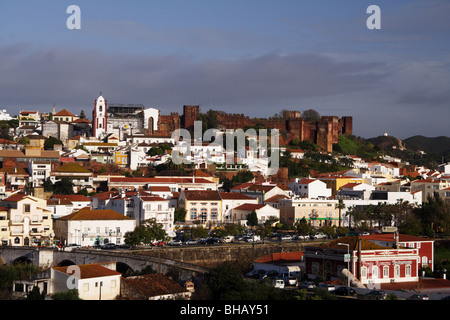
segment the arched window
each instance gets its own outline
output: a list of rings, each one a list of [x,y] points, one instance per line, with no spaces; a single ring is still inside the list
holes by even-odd
[[[406,265],[405,268],[405,277],[411,277],[411,265]]]
[[[378,266],[373,266],[372,269],[372,279],[378,279]]]
[[[400,277],[400,267],[399,265],[395,265],[394,268],[394,277],[396,278]]]
[[[361,277],[362,279],[366,279],[367,277],[367,267],[363,266],[365,267],[361,267]]]

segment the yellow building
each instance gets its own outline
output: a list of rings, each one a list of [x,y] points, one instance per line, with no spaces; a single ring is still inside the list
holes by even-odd
[[[326,183],[326,187],[332,189],[332,195],[334,196],[341,187],[349,183],[364,183],[364,178],[360,178],[342,175],[331,175],[327,176],[319,177],[319,180],[324,181],[322,182]]]
[[[121,167],[126,167],[128,164],[128,156],[129,152],[126,148],[122,148],[124,149],[121,149],[114,151],[114,163],[120,166]]]

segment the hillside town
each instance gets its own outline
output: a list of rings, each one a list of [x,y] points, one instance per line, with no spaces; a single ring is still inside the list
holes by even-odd
[[[356,297],[355,289],[368,288],[390,290],[426,288],[429,283],[437,283],[441,291],[450,290],[445,269],[435,261],[435,238],[440,234],[448,234],[448,218],[424,222],[425,210],[431,205],[434,213],[450,204],[450,163],[434,168],[407,163],[387,153],[368,158],[336,151],[333,147],[344,137],[352,137],[352,117],[321,116],[313,118],[314,112],[284,111],[277,117],[258,119],[211,110],[201,114],[199,106],[184,105],[182,114],[161,115],[160,110],[139,104],[110,103],[101,93],[92,103],[92,121],[83,110],[78,116],[68,108],[51,108],[47,113],[27,108],[12,118],[5,109],[0,114],[0,120],[3,124],[0,145],[0,237],[2,248],[17,247],[51,248],[59,251],[86,250],[148,249],[222,243],[241,243],[253,247],[262,243],[304,243],[303,250],[274,252],[254,259],[245,279],[256,281],[271,279],[275,288],[292,288],[309,290],[316,286]],[[104,277],[103,286],[111,284],[100,299],[132,298],[139,299],[192,299],[199,290],[191,280],[181,284],[160,273],[128,277],[117,271],[115,262],[78,265],[80,270],[95,279],[79,278],[78,293],[82,299],[99,299],[93,284]],[[22,290],[22,297],[38,287],[41,293],[54,294],[68,289],[60,284],[71,275],[68,265],[52,267],[47,275],[48,283],[31,280],[14,282],[14,292]],[[215,128],[214,139],[188,140],[175,133],[182,129],[192,133],[199,120],[203,132]],[[282,131],[276,147],[272,142],[270,151],[261,147],[260,129]],[[231,147],[218,141],[238,128],[248,131],[244,143]],[[137,234],[147,226],[158,230],[151,239]],[[151,287],[158,283],[167,290],[154,294],[141,289]],[[389,296],[382,290],[376,290],[370,295],[357,294],[368,298]],[[404,295],[422,300],[426,293]],[[278,168],[273,166],[276,152],[279,162]],[[182,154],[183,163],[175,160]],[[276,277],[269,274],[276,269]]]

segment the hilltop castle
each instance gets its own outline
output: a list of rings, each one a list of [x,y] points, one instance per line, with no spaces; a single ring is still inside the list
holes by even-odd
[[[142,105],[126,104],[112,104],[108,105],[106,100],[101,94],[95,102],[95,107],[93,111],[93,135],[100,139],[107,134],[113,133],[122,138],[125,133],[129,135],[140,134],[148,136],[170,136],[174,130],[181,128],[192,129],[200,114],[200,107],[196,105],[183,105],[183,115],[173,112],[168,115],[161,115],[159,110],[152,108],[146,108]],[[317,121],[309,121],[301,116],[300,111],[284,111],[282,117],[262,118],[251,118],[242,114],[232,114],[221,111],[216,111],[217,119],[221,129],[233,129],[257,126],[262,126],[268,129],[278,129],[280,134],[280,145],[285,145],[297,137],[300,141],[309,140],[328,151],[332,151],[332,145],[337,142],[340,134],[352,134],[353,126],[353,120],[351,116],[347,116],[340,118],[336,116],[323,116]]]

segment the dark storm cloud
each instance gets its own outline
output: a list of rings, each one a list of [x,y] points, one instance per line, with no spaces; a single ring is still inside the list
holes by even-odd
[[[260,116],[271,115],[286,107],[296,107],[302,99],[363,91],[380,82],[386,76],[382,71],[383,64],[372,62],[337,62],[331,58],[315,54],[270,54],[242,59],[211,59],[199,61],[184,55],[146,56],[107,53],[91,50],[70,49],[66,47],[58,47],[51,49],[34,49],[25,45],[0,48],[0,105],[13,114],[23,107],[37,107],[46,112],[54,102],[57,106],[74,108],[76,112],[83,108],[91,108],[100,90],[110,102],[135,103],[142,103],[147,106],[161,108],[163,114],[167,111],[180,111],[183,104],[199,103],[206,105],[212,104],[220,109],[231,112],[239,112]]]

